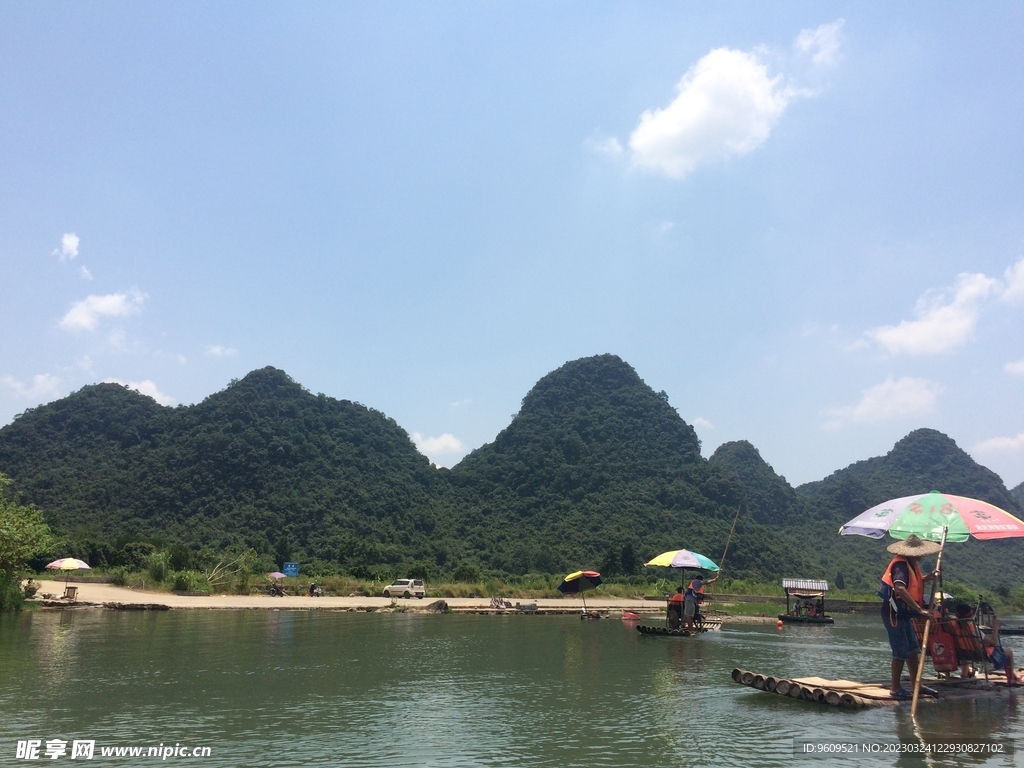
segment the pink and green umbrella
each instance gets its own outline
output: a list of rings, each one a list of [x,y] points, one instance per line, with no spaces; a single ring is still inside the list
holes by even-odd
[[[842,535],[862,535],[877,539],[883,538],[886,533],[897,539],[906,539],[911,533],[924,540],[941,541],[943,530],[947,530],[947,541],[963,542],[972,536],[978,540],[1024,537],[1024,522],[1005,510],[980,500],[933,491],[927,494],[903,497],[884,502],[867,510],[839,528]]]

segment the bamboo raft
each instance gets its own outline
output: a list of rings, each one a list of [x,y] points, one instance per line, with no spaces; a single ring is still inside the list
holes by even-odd
[[[835,623],[833,618],[829,616],[799,616],[787,614],[779,614],[777,618],[785,623],[817,625],[832,625]]]
[[[691,631],[683,627],[675,629],[662,626],[656,626],[639,624],[635,627],[640,634],[651,635],[681,637],[688,637],[705,633],[711,631],[716,631],[721,629],[722,623],[719,621],[706,621],[696,626],[695,630]]]
[[[829,705],[851,710],[869,707],[889,706],[911,702],[892,698],[889,693],[888,683],[882,682],[861,682],[845,680],[831,680],[818,677],[786,678],[760,674],[737,668],[732,671],[732,678],[734,682],[763,691],[805,702]],[[1016,695],[1024,694],[1024,687],[1008,688],[1004,677],[1000,672],[998,677],[963,679],[928,679],[921,682],[938,691],[939,698],[921,696],[919,702],[960,701],[1007,694]]]

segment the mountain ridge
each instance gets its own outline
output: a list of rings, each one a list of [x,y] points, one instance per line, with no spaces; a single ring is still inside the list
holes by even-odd
[[[855,463],[820,480],[793,488],[747,440],[723,444],[705,461],[696,434],[661,393],[654,392],[629,365],[614,355],[598,355],[568,362],[540,379],[528,392],[510,425],[451,469],[434,468],[393,418],[360,404],[312,394],[277,368],[260,368],[192,406],[166,407],[116,384],[91,385],[53,403],[29,410],[0,431],[0,470],[12,477],[27,501],[38,504],[71,549],[110,564],[131,541],[179,542],[198,552],[252,547],[271,563],[296,557],[310,567],[387,578],[411,567],[440,574],[465,566],[511,575],[599,566],[607,575],[642,576],[641,560],[681,545],[719,558],[737,508],[743,508],[728,555],[729,573],[761,580],[804,575],[870,585],[886,556],[878,543],[834,535],[839,525],[875,503],[918,485],[979,496],[1017,513],[1019,504],[994,473],[971,460],[950,438],[933,430],[914,430],[885,455]],[[962,551],[987,562],[996,550],[1016,564],[1017,552],[983,544]],[[957,553],[953,555],[981,585],[995,578]]]

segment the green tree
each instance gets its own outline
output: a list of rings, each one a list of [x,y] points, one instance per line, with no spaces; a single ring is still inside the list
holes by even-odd
[[[20,578],[28,560],[46,549],[51,543],[50,529],[44,521],[41,511],[31,506],[22,505],[8,494],[11,480],[0,472],[0,610],[17,610],[21,604]]]

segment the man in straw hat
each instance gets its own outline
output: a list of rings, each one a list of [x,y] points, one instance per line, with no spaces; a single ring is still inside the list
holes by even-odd
[[[920,559],[938,553],[941,547],[938,543],[921,539],[912,533],[907,539],[893,543],[887,549],[894,556],[881,579],[882,583],[879,594],[883,599],[881,613],[892,651],[890,696],[901,700],[910,698],[912,694],[903,687],[900,682],[905,663],[909,666],[910,678],[915,679],[919,660],[920,646],[912,620],[916,616],[927,616],[924,606],[924,584],[939,575],[936,571],[923,575],[919,563]],[[922,687],[921,691],[926,694],[937,695],[931,688]]]

